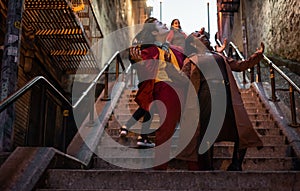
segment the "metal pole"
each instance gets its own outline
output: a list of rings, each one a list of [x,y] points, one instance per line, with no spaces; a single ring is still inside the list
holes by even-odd
[[[207,12],[208,16],[207,14],[208,18],[208,32],[210,35],[210,19],[209,6],[209,2],[207,2]]]
[[[7,6],[7,18],[6,25],[7,31],[5,36],[2,62],[1,73],[1,79],[0,83],[1,87],[0,91],[1,93],[0,101],[4,100],[10,95],[16,91],[18,78],[18,65],[20,54],[21,36],[22,32],[21,31],[22,25],[21,25],[23,9],[23,4],[24,0],[9,0]],[[0,114],[0,151],[11,151],[12,147],[12,139],[13,125],[15,117],[15,110],[13,104],[5,110]]]
[[[162,21],[162,1],[160,1],[160,21]]]
[[[108,66],[104,73],[105,74],[105,78],[103,79],[105,79],[105,83],[104,94],[102,98],[100,99],[103,101],[109,101],[110,99],[108,95],[108,82],[109,78],[108,80],[109,71],[109,67]]]

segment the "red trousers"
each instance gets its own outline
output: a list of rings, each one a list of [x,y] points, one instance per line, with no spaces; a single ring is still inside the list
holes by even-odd
[[[159,100],[165,105],[163,106],[159,103],[155,104],[156,110],[160,118],[161,123],[160,128],[156,131],[155,136],[155,141],[156,145],[155,152],[155,164],[159,164],[161,165],[157,165],[153,169],[162,170],[166,170],[168,165],[167,166],[167,162],[160,164],[162,161],[169,161],[170,155],[171,141],[165,142],[171,138],[174,133],[177,124],[179,123],[181,115],[181,107],[180,98],[183,98],[183,91],[175,86],[171,86],[164,82],[155,83],[153,96],[155,100]],[[157,149],[158,145],[160,147]],[[184,100],[181,101],[184,102]]]

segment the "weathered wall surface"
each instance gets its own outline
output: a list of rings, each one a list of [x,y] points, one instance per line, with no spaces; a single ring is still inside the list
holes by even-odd
[[[241,3],[244,3],[244,13],[246,17],[247,30],[248,42],[248,51],[255,50],[261,40],[266,43],[266,54],[277,60],[277,63],[282,62],[289,66],[293,70],[299,74],[300,74],[300,47],[299,49],[300,41],[300,1],[298,0],[242,0]]]
[[[101,0],[97,1],[93,1],[93,5],[95,8],[96,12],[96,16],[98,20],[101,27],[102,33],[103,31],[104,36],[114,31],[123,27],[127,26],[130,21],[130,12],[131,2],[130,0]]]

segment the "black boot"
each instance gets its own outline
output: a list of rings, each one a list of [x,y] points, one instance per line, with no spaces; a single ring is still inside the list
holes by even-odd
[[[212,145],[204,154],[198,155],[199,170],[207,171],[208,170],[214,170],[213,165],[213,154],[214,146]]]
[[[227,171],[242,171],[242,165],[244,158],[246,154],[247,149],[238,149],[238,144],[236,143],[235,142],[233,155],[232,162],[229,166],[228,165]]]

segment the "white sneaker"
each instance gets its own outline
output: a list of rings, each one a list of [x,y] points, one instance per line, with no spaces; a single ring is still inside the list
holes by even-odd
[[[127,127],[124,125],[120,128],[120,137],[126,137],[128,133]]]

